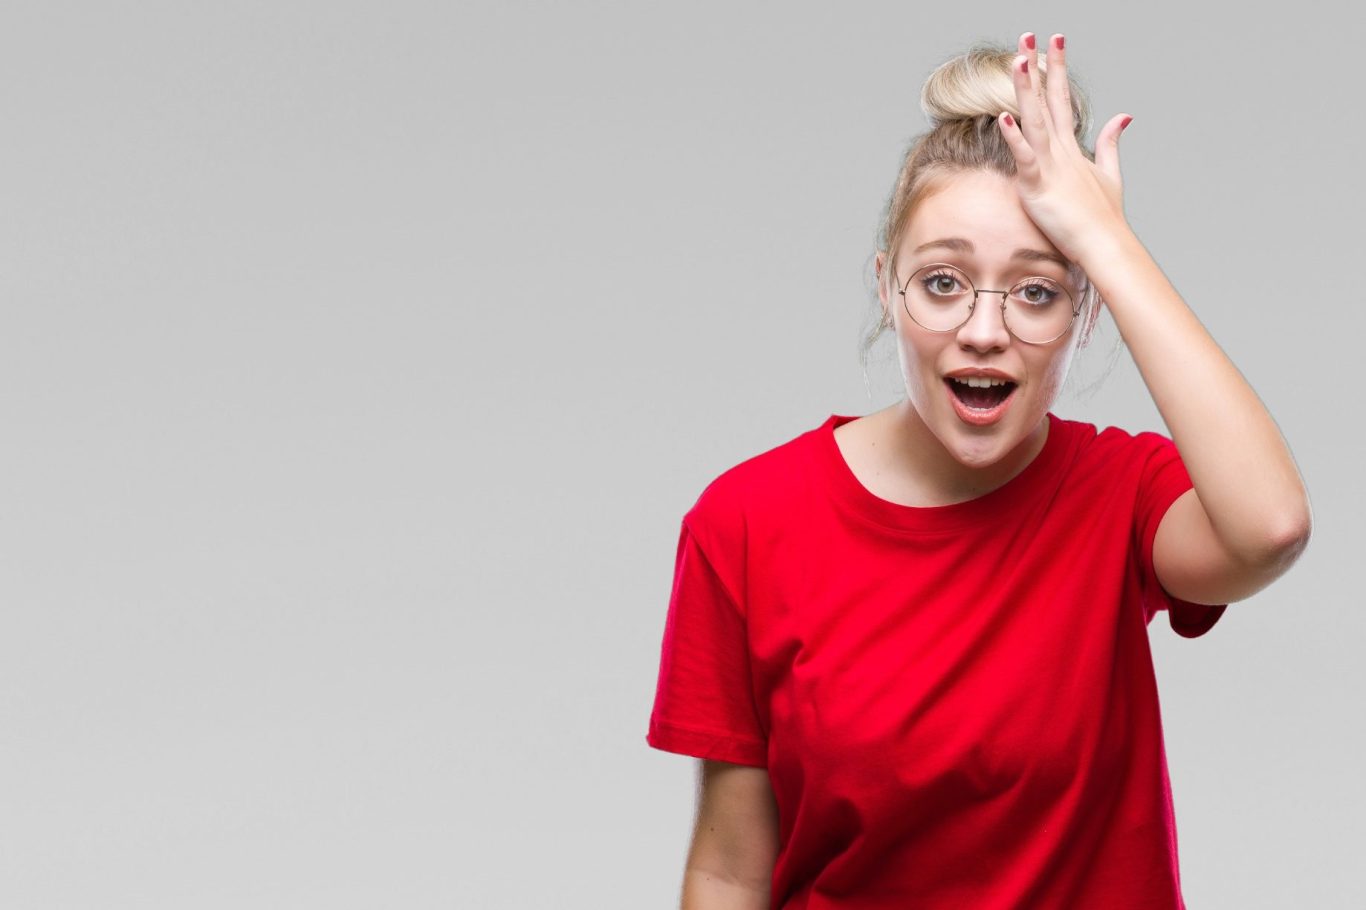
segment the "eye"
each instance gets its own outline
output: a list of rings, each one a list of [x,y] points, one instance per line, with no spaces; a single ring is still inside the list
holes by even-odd
[[[1023,302],[1035,307],[1047,306],[1063,296],[1063,291],[1057,283],[1044,278],[1030,278],[1022,282],[1015,287],[1012,294]]]
[[[928,293],[938,296],[949,296],[963,289],[957,276],[954,272],[947,270],[940,270],[920,278],[919,283]]]

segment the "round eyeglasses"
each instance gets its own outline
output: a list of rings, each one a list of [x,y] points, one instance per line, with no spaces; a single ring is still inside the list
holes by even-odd
[[[1067,287],[1056,280],[1040,276],[1024,278],[1006,291],[977,289],[963,271],[947,263],[933,263],[916,270],[898,292],[903,298],[906,312],[916,324],[932,332],[947,332],[957,330],[971,318],[979,294],[1001,294],[1003,319],[1008,331],[1021,342],[1032,344],[1046,344],[1059,338],[1069,330],[1080,308]]]

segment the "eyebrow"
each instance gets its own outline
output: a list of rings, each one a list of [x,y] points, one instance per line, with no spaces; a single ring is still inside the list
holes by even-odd
[[[1043,261],[1052,262],[1066,269],[1071,269],[1071,264],[1067,260],[1058,255],[1046,251],[1028,248],[1020,248],[1015,250],[1011,257],[1013,260],[1030,261]],[[972,253],[975,249],[973,244],[967,239],[956,237],[950,237],[933,240],[916,247],[913,253],[917,254],[933,248],[940,247],[959,252]]]

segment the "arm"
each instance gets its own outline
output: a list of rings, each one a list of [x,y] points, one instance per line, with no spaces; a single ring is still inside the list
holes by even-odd
[[[1162,273],[1123,217],[1118,138],[1131,117],[1116,115],[1098,132],[1093,163],[1082,153],[1075,136],[1062,36],[1054,35],[1047,48],[1047,84],[1039,77],[1033,33],[1022,34],[1014,76],[1021,117],[1018,124],[1006,113],[1000,119],[1003,136],[1016,157],[1020,198],[1029,216],[1068,258],[1082,268],[1104,299],[1171,434],[1195,488],[1171,505],[1159,526],[1154,543],[1154,567],[1164,588],[1175,597],[1193,602],[1228,603],[1255,593],[1287,570],[1305,548],[1312,528],[1307,491],[1277,426],[1256,395]]]
[[[1311,531],[1311,514],[1305,486],[1275,422],[1247,382],[1194,315],[1131,230],[1101,234],[1084,255],[1083,267],[1098,287],[1172,436],[1195,487],[1174,502],[1161,522],[1154,545],[1154,566],[1163,585],[1171,595],[1194,602],[1227,603],[1250,596],[1284,573],[1303,551]]]
[[[684,876],[681,910],[768,910],[770,903],[770,883],[778,848],[778,815],[767,769],[709,760],[700,760],[698,809]]]

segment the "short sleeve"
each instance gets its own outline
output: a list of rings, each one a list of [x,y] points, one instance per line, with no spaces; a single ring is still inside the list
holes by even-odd
[[[767,764],[767,742],[755,709],[745,617],[685,520],[682,525],[676,555],[674,579],[662,641],[657,685],[646,741],[653,748],[697,757],[761,767]]]
[[[1201,636],[1215,625],[1225,611],[1227,604],[1209,605],[1187,602],[1171,595],[1163,589],[1156,575],[1153,556],[1156,533],[1163,517],[1173,502],[1193,486],[1175,445],[1168,437],[1145,431],[1136,437],[1144,442],[1148,452],[1140,477],[1135,521],[1140,553],[1140,567],[1144,597],[1145,620],[1150,622],[1159,610],[1166,610],[1171,628],[1179,635],[1188,638]]]

